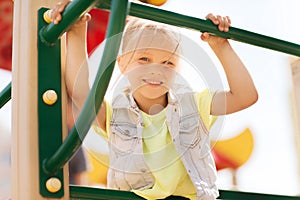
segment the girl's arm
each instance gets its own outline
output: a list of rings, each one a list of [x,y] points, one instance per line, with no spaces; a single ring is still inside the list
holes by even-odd
[[[87,24],[91,17],[89,14],[86,14],[68,30],[67,34],[66,57],[66,61],[65,78],[67,90],[68,94],[79,111],[83,108],[85,102],[90,90],[88,81],[89,75],[88,63],[87,44],[86,40],[87,32]],[[56,5],[52,11],[51,17],[54,24],[58,24],[61,19],[61,14],[66,6],[71,0],[64,0]],[[105,102],[103,102],[97,118],[98,125],[104,130],[106,130],[106,114],[105,116],[106,110]]]
[[[201,39],[207,42],[214,52],[220,61],[224,69],[227,79],[229,86],[229,91],[221,91],[216,93],[213,98],[211,108],[211,115],[221,115],[233,113],[244,109],[250,106],[256,102],[258,98],[258,94],[252,79],[250,75],[245,66],[233,49],[227,39],[219,38],[221,37],[212,36],[207,33],[203,33],[201,36]],[[216,16],[209,14],[206,18],[211,20],[214,24],[218,25],[220,31],[224,31],[227,32],[231,23],[229,17]]]

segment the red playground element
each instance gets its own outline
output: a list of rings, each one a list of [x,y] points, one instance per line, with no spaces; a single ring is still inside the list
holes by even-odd
[[[92,9],[89,13],[91,14],[92,18],[90,22],[89,23],[87,37],[87,50],[89,54],[105,39],[105,35],[107,27],[109,15],[109,12],[107,11],[102,10],[98,9]]]
[[[7,70],[12,70],[12,40],[13,18],[13,0],[0,0],[0,30],[1,34],[0,41],[0,68]],[[109,16],[109,12],[104,10],[96,9],[92,9],[90,12],[92,19],[89,23],[88,29],[87,42],[87,49],[89,54],[104,40],[107,27],[107,24]]]
[[[0,67],[1,69],[10,70],[12,69],[12,37],[13,9],[13,1],[11,0],[1,0],[0,3],[0,31],[1,35],[0,40]]]

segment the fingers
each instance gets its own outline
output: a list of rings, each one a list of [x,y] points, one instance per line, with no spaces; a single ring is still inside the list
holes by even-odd
[[[221,31],[228,32],[229,30],[230,25],[231,27],[231,20],[229,16],[221,17],[223,16],[217,15],[216,16],[211,13],[207,15],[206,18],[207,19],[211,20],[215,25],[217,25],[219,30]]]
[[[59,2],[58,2],[52,10],[51,8],[51,17],[52,21],[54,24],[58,24],[61,21],[62,17],[61,13],[63,12],[65,8],[71,1],[72,0],[63,0]]]
[[[215,25],[219,25],[219,21],[216,16],[211,13],[210,13],[204,18],[211,20]]]
[[[203,41],[207,42],[209,40],[210,34],[206,32],[202,33],[200,37]]]
[[[50,17],[51,15],[51,20],[54,24],[58,24],[62,19],[62,12],[65,10],[66,6],[73,0],[63,0],[59,2],[58,2],[52,10],[51,8]],[[79,21],[82,22],[87,22],[91,20],[91,15],[88,13],[87,13],[81,17]]]
[[[224,32],[228,32],[229,30],[230,25],[231,27],[231,20],[229,16],[225,16],[224,18],[223,16],[224,28]]]

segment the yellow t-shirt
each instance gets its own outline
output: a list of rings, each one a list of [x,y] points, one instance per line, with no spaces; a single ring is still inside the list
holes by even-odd
[[[143,149],[146,163],[155,178],[155,182],[153,187],[149,189],[139,190],[133,190],[134,193],[147,199],[163,199],[170,195],[181,196],[191,199],[196,199],[196,190],[186,171],[186,170],[172,142],[171,137],[166,124],[166,108],[159,113],[154,115],[149,115],[143,112],[142,113],[143,122],[145,126],[143,130]],[[207,89],[202,92],[193,94],[195,98],[201,118],[209,130],[216,118],[210,115],[210,111],[212,98],[212,94]],[[107,103],[107,130],[110,130],[109,124],[112,114],[112,107]],[[109,136],[109,132],[105,133],[102,132],[107,139]]]

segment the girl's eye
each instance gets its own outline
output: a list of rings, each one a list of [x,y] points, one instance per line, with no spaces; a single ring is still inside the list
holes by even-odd
[[[149,62],[150,62],[150,59],[147,57],[140,57],[139,60],[140,61],[144,63]]]
[[[163,61],[162,64],[169,66],[174,66],[176,65],[172,62],[168,60],[167,61]]]

